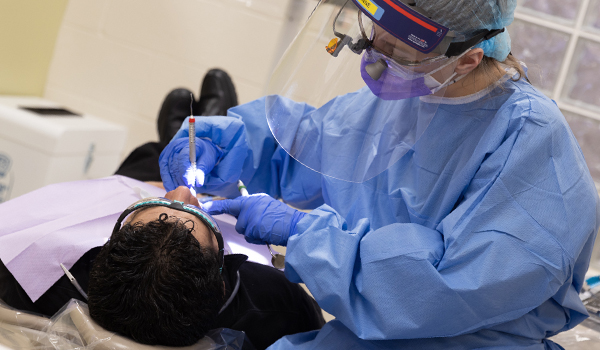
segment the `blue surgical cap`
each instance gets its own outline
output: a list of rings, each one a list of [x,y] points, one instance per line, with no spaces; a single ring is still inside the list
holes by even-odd
[[[506,28],[513,20],[517,0],[416,0],[416,5],[424,10],[430,15],[433,20],[447,27],[459,35],[454,41],[464,41],[474,36],[478,31],[486,29],[489,30]],[[508,32],[504,32],[475,46],[475,48],[483,48],[485,56],[491,57],[501,62],[504,61],[510,52],[511,42]]]

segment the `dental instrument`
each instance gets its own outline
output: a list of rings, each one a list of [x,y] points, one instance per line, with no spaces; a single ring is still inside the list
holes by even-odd
[[[83,297],[87,300],[88,300],[87,294],[86,294],[78,283],[74,276],[68,270],[61,262],[60,265],[64,272],[67,277],[71,283]]]

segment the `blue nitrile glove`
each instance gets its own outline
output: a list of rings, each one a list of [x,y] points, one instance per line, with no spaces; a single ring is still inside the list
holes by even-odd
[[[201,187],[204,183],[204,175],[210,173],[217,162],[221,159],[223,152],[209,140],[195,138],[196,146],[196,169],[191,169],[191,163],[189,157],[189,139],[182,137],[171,141],[161,153],[159,160],[160,172],[164,187],[167,191],[171,191],[175,189],[179,186],[184,186],[188,187],[195,186]]]
[[[289,238],[297,233],[296,229],[296,225],[306,214],[290,207],[286,204],[273,198],[266,194],[256,194],[248,196],[241,196],[234,199],[219,200],[205,203],[201,206],[212,215],[227,213],[237,217],[236,231],[244,235],[247,242],[257,244],[266,244],[266,243],[285,246]]]

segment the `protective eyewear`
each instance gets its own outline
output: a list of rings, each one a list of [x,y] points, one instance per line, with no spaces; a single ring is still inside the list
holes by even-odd
[[[120,216],[117,221],[113,230],[113,234],[120,230],[123,220],[128,216],[135,211],[142,209],[159,206],[170,208],[172,209],[189,213],[193,215],[206,225],[216,238],[218,245],[218,260],[220,263],[220,273],[222,271],[224,260],[224,243],[220,229],[218,225],[210,215],[198,207],[178,201],[174,201],[160,197],[149,197],[136,202],[129,206]]]
[[[266,91],[265,108],[267,123],[278,144],[294,159],[305,166],[328,177],[356,183],[365,182],[390,168],[412,150],[437,114],[442,99],[425,100],[419,97],[431,94],[445,96],[447,86],[457,79],[453,71],[442,69],[460,57],[452,54],[450,42],[455,39],[448,30],[424,16],[423,22],[441,30],[440,38],[433,32],[433,38],[426,37],[428,52],[404,49],[414,47],[401,40],[389,24],[404,15],[395,15],[398,11],[384,8],[382,4],[391,2],[400,4],[397,0],[322,0],[287,49],[271,76]],[[385,49],[390,40],[395,40],[390,49]],[[324,53],[323,47],[328,47],[329,54]]]
[[[407,0],[403,2],[395,0],[346,0],[333,21],[333,31],[336,37],[332,39],[326,49],[335,58],[346,45],[353,53],[360,54],[366,49],[372,48],[392,59],[399,64],[406,66],[420,66],[442,61],[450,57],[459,55],[480,42],[491,38],[505,30],[484,30],[467,41],[459,42],[452,42],[456,36],[454,32],[429,18],[426,12]],[[349,23],[356,21],[360,30],[358,34],[353,36]]]

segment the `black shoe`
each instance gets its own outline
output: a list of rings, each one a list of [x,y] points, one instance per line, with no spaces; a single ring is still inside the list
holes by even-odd
[[[179,129],[186,117],[190,115],[190,106],[194,100],[192,93],[189,89],[179,88],[174,90],[173,90],[167,95],[162,104],[157,121],[158,132],[160,142],[165,144],[169,142]],[[194,108],[194,113],[196,116],[196,111]]]
[[[232,81],[228,74],[224,71],[220,69],[211,69],[205,76],[202,83],[199,99],[194,108],[194,114],[204,116],[222,116],[226,115],[228,109],[237,105],[238,104],[236,91]]]

